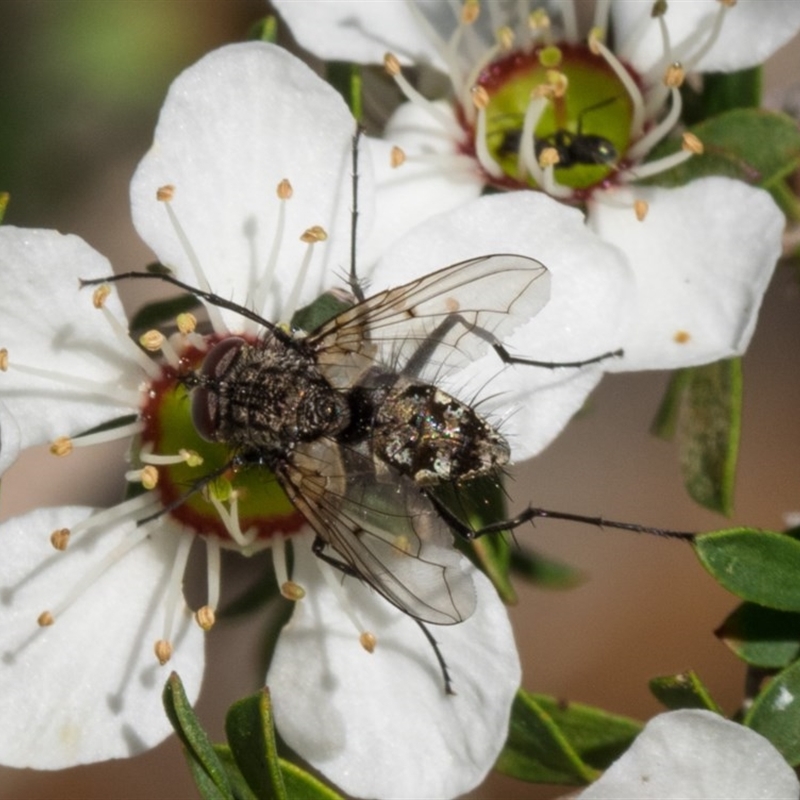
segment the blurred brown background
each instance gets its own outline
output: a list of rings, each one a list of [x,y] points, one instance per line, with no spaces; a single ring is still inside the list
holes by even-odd
[[[164,93],[176,73],[216,46],[243,38],[249,26],[265,12],[261,0],[4,0],[0,5],[0,189],[12,192],[7,223],[75,232],[108,257],[118,270],[140,268],[151,256],[132,229],[128,207],[128,181],[138,160],[147,148]],[[520,604],[511,611],[524,664],[526,688],[596,705],[644,719],[660,709],[645,687],[649,677],[694,667],[726,711],[732,712],[741,700],[744,669],[711,634],[736,603],[708,578],[687,546],[549,521],[521,531],[519,537],[583,570],[588,580],[577,590],[547,592],[520,585]],[[663,373],[606,377],[585,414],[542,456],[516,470],[511,490],[519,508],[530,501],[546,507],[685,530],[725,527],[729,521],[698,509],[683,491],[673,448],[646,433],[667,381]],[[760,324],[745,363],[745,409],[734,522],[781,529],[785,512],[800,509],[800,357],[800,291],[792,270],[779,267],[763,308]],[[50,773],[0,769],[0,798],[170,799],[196,796],[177,743],[172,739],[139,758]],[[104,471],[96,451],[73,454],[69,475],[43,451],[27,453],[3,481],[2,519],[41,504],[79,502],[102,505],[114,498],[117,487],[97,482]],[[257,620],[217,627],[209,637],[212,657],[198,713],[218,739],[227,705],[258,687],[258,676],[230,668],[255,655]],[[776,105],[800,72],[800,44],[796,39],[766,66],[766,95]],[[470,796],[476,800],[553,797],[560,792],[494,777]],[[119,451],[111,447],[102,455],[110,466],[119,464]]]

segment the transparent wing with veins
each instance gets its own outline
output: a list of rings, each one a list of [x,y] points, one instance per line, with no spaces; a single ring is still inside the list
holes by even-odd
[[[479,358],[494,341],[501,341],[542,309],[549,299],[550,289],[549,272],[540,262],[523,256],[502,254],[484,256],[455,264],[398,287],[373,295],[327,322],[308,337],[306,342],[316,351],[318,364],[335,386],[345,387],[356,382],[362,372],[376,362],[386,364],[399,371],[403,370],[422,348],[426,348],[426,360],[456,370]]]
[[[471,578],[465,570],[466,560],[453,546],[453,534],[429,500],[412,481],[389,469],[378,471],[372,457],[351,448],[341,447],[319,440],[297,446],[290,460],[276,471],[286,492],[325,545],[322,557],[347,573],[366,582],[397,608],[420,621],[441,625],[456,624],[471,616],[475,607],[475,592]]]

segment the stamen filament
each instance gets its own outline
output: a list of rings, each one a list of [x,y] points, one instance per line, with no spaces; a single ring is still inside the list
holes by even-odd
[[[213,611],[217,610],[220,598],[221,576],[221,551],[219,539],[213,535],[205,537],[207,565],[207,604]]]
[[[575,5],[574,0],[559,0],[558,5],[562,14],[562,22],[564,29],[565,40],[572,44],[576,44],[579,40],[578,25]]]
[[[183,577],[190,552],[196,534],[190,532],[173,530],[169,534],[178,536],[178,542],[169,577],[164,605],[164,622],[163,633],[161,641],[171,644],[171,638],[174,625],[179,598],[183,596],[182,591]]]
[[[159,189],[158,197],[166,209],[168,217],[186,257],[195,275],[195,279],[199,288],[206,292],[210,292],[211,288],[196,252],[192,246],[172,206],[171,197],[174,192],[174,188],[170,187],[171,191],[163,194]],[[228,329],[224,322],[220,309],[208,303],[204,303],[209,319],[215,332],[221,334],[228,333]]]
[[[186,463],[190,466],[200,466],[203,462],[202,457],[194,451],[182,449],[176,454],[155,454],[147,450],[142,449],[139,454],[139,459],[142,463],[156,465],[170,465]]]
[[[700,48],[692,54],[686,55],[682,54],[681,60],[684,64],[686,70],[689,71],[693,69],[711,49],[718,40],[724,20],[725,16],[729,9],[729,5],[725,2],[719,2],[717,11],[715,15],[709,36]]]
[[[638,159],[643,157],[663,138],[675,127],[680,116],[682,105],[681,95],[677,88],[670,89],[672,101],[669,113],[656,125],[630,147],[627,154],[632,159]]]
[[[535,143],[534,132],[543,113],[546,108],[548,101],[543,95],[531,98],[526,110],[523,122],[518,159],[518,171],[521,181],[528,173],[538,185],[543,187],[544,181],[544,174],[538,162],[535,151]]]
[[[643,179],[666,171],[686,161],[695,154],[689,150],[683,149],[667,156],[653,161],[638,165],[632,169],[623,171],[619,173],[619,178],[621,182],[626,183],[631,181]]]
[[[157,378],[160,374],[160,367],[138,347],[130,337],[129,331],[103,303],[99,307],[106,321],[109,325],[114,333],[116,338],[122,345],[125,349],[129,357],[136,362],[143,371],[152,379]]]
[[[340,581],[341,573],[334,571],[333,567],[318,559],[317,563],[320,570],[326,583],[336,598],[339,608],[344,611],[359,634],[359,637],[372,635],[367,630],[361,621],[355,608],[344,589],[343,585]]]
[[[422,32],[426,39],[430,42],[447,66],[446,72],[450,78],[454,94],[458,97],[463,82],[462,71],[456,54],[450,50],[447,43],[442,39],[415,2],[407,2],[406,7],[414,18],[416,24]]]
[[[132,437],[141,433],[144,429],[144,425],[142,421],[138,419],[131,423],[88,434],[72,437],[68,437],[71,448],[88,447],[128,438]]]
[[[226,530],[233,540],[243,551],[247,552],[247,548],[254,542],[257,536],[257,528],[254,527],[246,533],[242,532],[238,515],[238,503],[235,492],[231,494],[230,503],[230,512],[225,508],[222,502],[217,498],[213,492],[209,492],[208,497],[218,514]]]

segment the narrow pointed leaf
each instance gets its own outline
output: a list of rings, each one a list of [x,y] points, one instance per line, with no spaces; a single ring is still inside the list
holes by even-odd
[[[693,670],[673,675],[654,678],[649,682],[650,691],[666,707],[671,710],[686,709],[702,709],[721,714],[721,709],[713,699],[705,686]]]
[[[800,656],[800,613],[783,611],[767,608],[753,603],[745,602],[729,615],[715,633],[734,653],[750,665],[767,669],[784,668]]]
[[[800,662],[795,662],[772,679],[756,699],[744,719],[744,723],[770,740],[792,766],[800,766],[800,697]]]
[[[584,785],[597,777],[598,771],[605,768],[624,752],[641,729],[637,722],[580,704],[563,703],[553,698],[519,691],[513,707],[509,738],[496,766],[500,772],[531,782],[545,782],[572,785]]]
[[[343,800],[342,796],[293,763],[280,758],[281,770],[290,800]]]
[[[189,765],[198,788],[204,798],[234,798],[233,792],[224,767],[216,753],[207,735],[200,724],[186,696],[181,680],[177,673],[173,672],[166,683],[162,697],[167,716],[184,746]]]
[[[762,68],[759,66],[748,69],[726,73],[704,73],[701,91],[696,91],[686,82],[681,88],[684,102],[683,121],[690,126],[729,110],[739,108],[758,108],[761,104],[763,79]]]
[[[214,749],[220,761],[223,765],[226,771],[234,796],[238,800],[260,800],[252,791],[247,783],[238,766],[228,745],[224,744],[215,744]]]
[[[800,612],[800,542],[787,534],[743,528],[736,528],[700,535],[695,542],[695,551],[704,567],[726,589],[742,599],[767,607],[787,611]]]
[[[284,783],[277,752],[269,692],[265,689],[259,693],[244,699],[231,706],[226,718],[226,733],[233,756],[248,784],[258,797],[273,800],[288,800],[289,796]]]

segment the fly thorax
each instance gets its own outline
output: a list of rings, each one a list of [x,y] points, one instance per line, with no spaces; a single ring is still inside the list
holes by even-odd
[[[193,396],[193,417],[199,432],[210,439],[241,447],[281,451],[289,450],[296,444],[335,434],[347,425],[349,417],[347,402],[320,374],[312,358],[293,346],[273,336],[263,342],[252,344],[236,337],[224,340],[210,352],[197,379],[198,383]]]
[[[400,380],[376,411],[373,441],[376,454],[421,485],[434,485],[441,482],[460,482],[491,472],[507,463],[510,456],[508,444],[500,433],[496,430],[471,407],[432,385]]]

